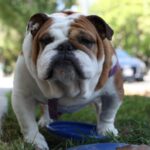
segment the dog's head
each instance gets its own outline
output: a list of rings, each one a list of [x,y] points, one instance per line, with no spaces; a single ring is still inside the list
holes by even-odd
[[[36,14],[31,17],[28,24],[28,31],[32,36],[32,52],[31,54],[32,60],[36,67],[37,71],[37,75],[39,79],[46,80],[56,80],[62,82],[68,82],[82,80],[89,80],[95,78],[97,81],[103,73],[103,79],[108,74],[110,67],[111,63],[111,59],[110,44],[109,40],[111,40],[113,33],[112,29],[108,25],[103,19],[97,16],[91,15],[93,16],[85,16],[77,13],[67,12],[61,12],[63,13],[58,13],[50,15],[45,14],[41,13]]]

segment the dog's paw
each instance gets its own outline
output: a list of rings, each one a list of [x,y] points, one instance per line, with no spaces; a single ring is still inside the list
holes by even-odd
[[[99,135],[105,135],[103,136],[110,134],[108,133],[113,133],[114,136],[118,136],[118,130],[115,128],[113,123],[100,123],[97,128],[97,131]]]
[[[36,150],[49,150],[49,148],[43,135],[39,133],[38,132],[35,136],[31,135],[25,136],[25,142],[29,143],[33,145],[34,145]]]
[[[38,122],[38,125],[41,127],[46,127],[48,124],[53,122],[53,120],[49,118],[45,118],[43,115]]]

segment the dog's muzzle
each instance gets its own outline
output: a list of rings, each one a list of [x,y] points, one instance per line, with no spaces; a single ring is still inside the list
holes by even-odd
[[[75,51],[76,50],[74,46],[70,43],[69,42],[65,42],[61,44],[55,49],[59,52],[58,53],[53,59],[50,64],[47,72],[47,76],[46,80],[49,79],[53,79],[51,78],[58,80],[73,80],[77,78],[85,79],[86,78],[82,70],[82,68],[77,58],[74,56],[73,51]]]

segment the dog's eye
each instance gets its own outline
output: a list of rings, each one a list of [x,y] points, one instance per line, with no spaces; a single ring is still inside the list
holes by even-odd
[[[40,41],[42,48],[43,48],[48,44],[54,41],[54,37],[49,36],[45,36],[41,38]]]
[[[95,44],[95,41],[94,40],[83,37],[80,37],[78,41],[80,41],[78,42],[84,45],[89,48],[90,48],[94,45],[92,44]]]

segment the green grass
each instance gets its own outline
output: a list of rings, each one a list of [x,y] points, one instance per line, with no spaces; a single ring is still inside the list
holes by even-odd
[[[48,134],[47,129],[40,129],[40,130],[45,136],[52,150],[63,150],[69,147],[70,147],[83,144],[99,142],[119,142],[136,144],[140,144],[142,143],[150,145],[150,98],[143,97],[137,96],[126,96],[124,102],[119,111],[117,115],[116,122],[115,121],[116,126],[119,131],[119,137],[115,137],[111,135],[110,136],[109,140],[105,141],[99,140],[100,141],[91,140],[84,142],[77,142],[70,140],[66,140],[56,136]],[[29,144],[27,144],[23,142],[23,138],[19,128],[18,123],[14,114],[11,107],[10,103],[9,109],[5,119],[3,127],[4,131],[4,135],[1,138],[0,146],[0,150],[33,150],[33,147]],[[96,124],[95,110],[93,106],[88,106],[80,111],[72,114],[65,114],[59,119],[61,120],[78,121],[92,123]],[[10,99],[10,95],[8,95],[9,100]]]

